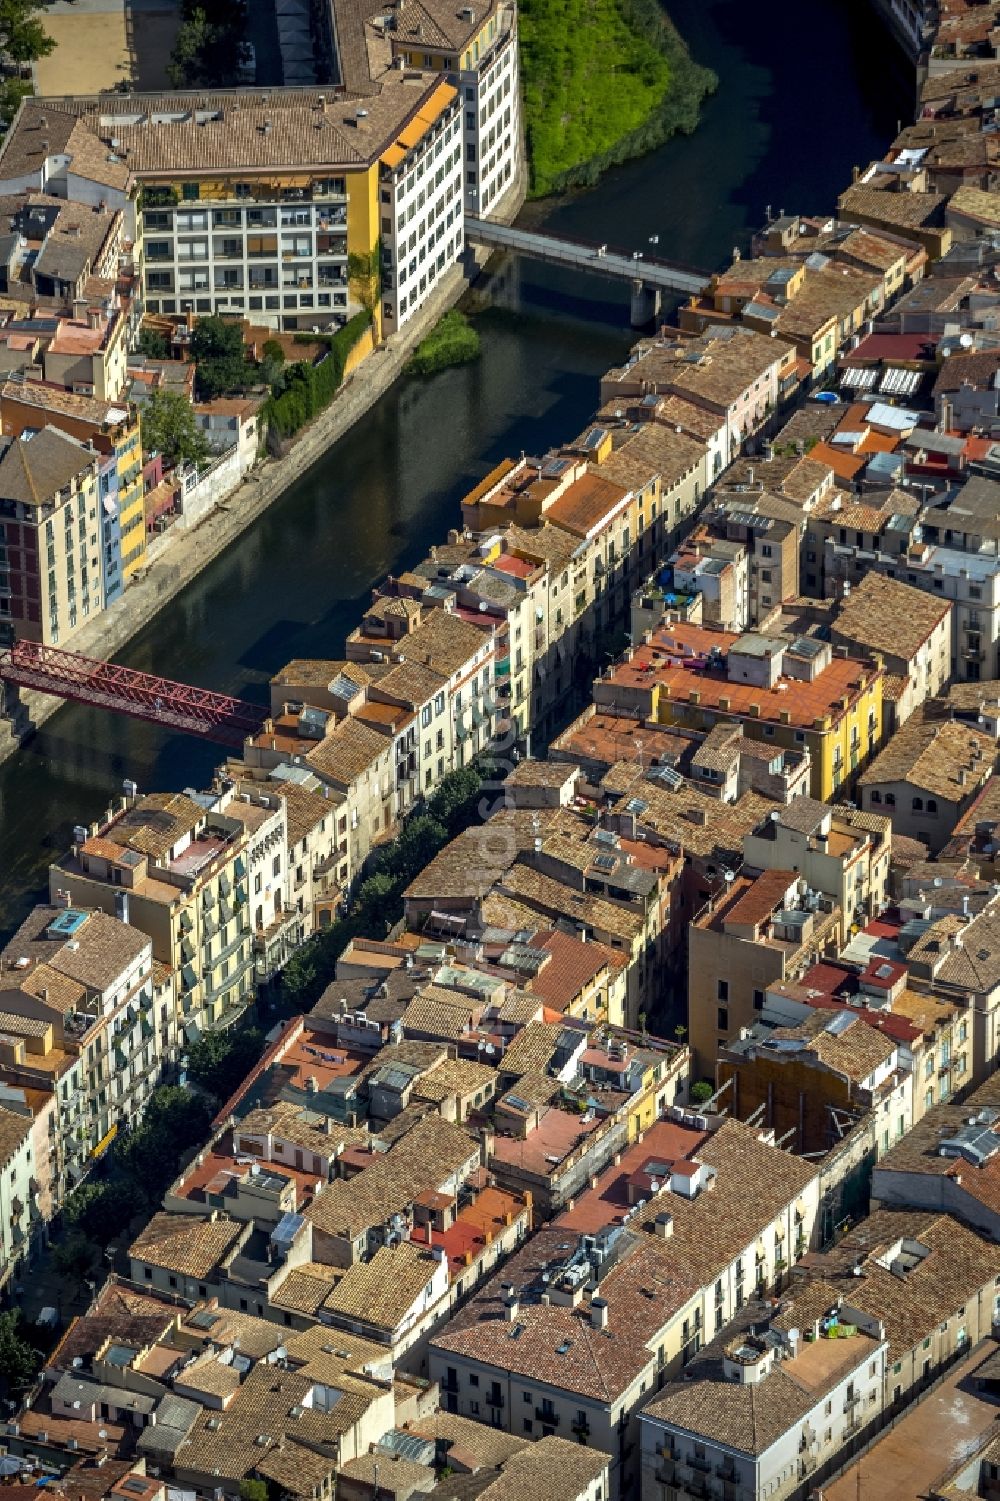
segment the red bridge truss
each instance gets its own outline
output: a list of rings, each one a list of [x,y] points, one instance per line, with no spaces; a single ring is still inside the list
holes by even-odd
[[[21,687],[121,713],[239,749],[247,736],[258,733],[268,711],[247,701],[32,642],[21,641],[0,652],[0,678]]]

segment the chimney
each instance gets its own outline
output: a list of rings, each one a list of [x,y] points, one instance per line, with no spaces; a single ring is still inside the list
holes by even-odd
[[[433,1246],[433,1225],[429,1219],[426,1226],[426,1240],[428,1246]]]
[[[597,1330],[603,1330],[607,1328],[608,1322],[608,1305],[606,1300],[599,1296],[594,1296],[591,1301],[590,1311],[591,1317],[591,1326]]]
[[[513,1323],[517,1320],[519,1312],[519,1298],[512,1284],[505,1284],[503,1291],[504,1314],[507,1322]]]
[[[674,1227],[673,1215],[668,1211],[661,1211],[656,1217],[654,1221],[654,1232],[657,1237],[662,1238],[669,1238],[672,1236]]]

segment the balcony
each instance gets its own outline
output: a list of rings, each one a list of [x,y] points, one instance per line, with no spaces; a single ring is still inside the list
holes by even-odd
[[[487,1405],[495,1409],[502,1409],[505,1405],[505,1398],[504,1393],[498,1389],[487,1394],[486,1399]]]
[[[547,1426],[556,1427],[560,1424],[560,1415],[556,1412],[543,1407],[537,1407],[535,1410],[535,1418]]]

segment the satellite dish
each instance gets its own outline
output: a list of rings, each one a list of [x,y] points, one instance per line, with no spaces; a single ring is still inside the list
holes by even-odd
[[[959,340],[960,346],[964,349],[968,349],[972,348],[974,341],[973,336],[966,332],[961,335]]]

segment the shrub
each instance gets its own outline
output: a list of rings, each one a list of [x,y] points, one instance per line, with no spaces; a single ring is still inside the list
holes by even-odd
[[[480,352],[480,337],[464,314],[453,308],[440,321],[428,336],[419,344],[407,366],[409,372],[424,378],[450,366],[464,364],[476,359]]]
[[[261,411],[269,433],[279,442],[288,440],[329,404],[341,384],[348,356],[372,321],[372,314],[367,310],[362,310],[326,341],[329,350],[317,366],[302,361],[285,366],[282,372],[284,388],[280,394],[272,394]],[[297,342],[316,342],[317,335],[308,335]]]

